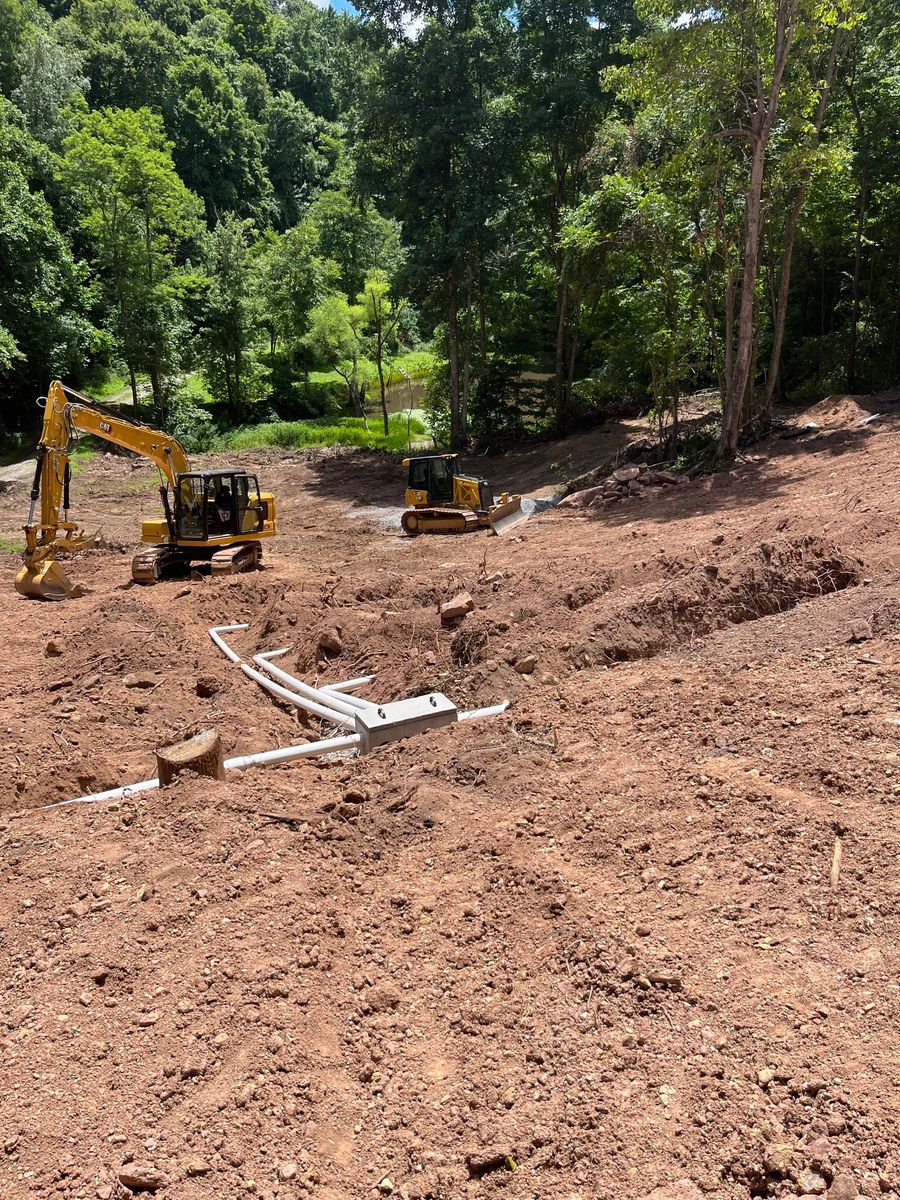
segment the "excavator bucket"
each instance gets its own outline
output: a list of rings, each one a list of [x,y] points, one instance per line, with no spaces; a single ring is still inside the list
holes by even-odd
[[[25,565],[17,575],[15,585],[17,592],[26,597],[59,600],[76,598],[85,594],[85,589],[79,585],[72,584],[58,562],[53,559],[46,559],[39,562]]]
[[[507,497],[502,497],[499,503],[492,506],[489,512],[489,518],[491,529],[495,534],[502,535],[518,525],[528,520],[528,514],[522,510],[521,496]]]

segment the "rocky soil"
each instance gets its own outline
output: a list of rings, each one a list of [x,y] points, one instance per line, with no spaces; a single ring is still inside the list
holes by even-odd
[[[128,555],[139,515],[156,509],[151,473],[123,457],[99,457],[72,482],[78,517],[102,526],[112,548],[83,554],[69,569],[89,594],[65,605],[30,602],[14,594],[15,554],[0,555],[3,739],[0,749],[0,1035],[5,1084],[0,1102],[0,1197],[96,1200],[149,1195],[180,1200],[508,1197],[512,1200],[745,1200],[750,1197],[900,1197],[900,974],[900,681],[900,545],[896,509],[900,424],[894,399],[833,398],[797,419],[818,426],[800,438],[774,438],[728,474],[617,491],[613,504],[547,511],[509,535],[406,539],[379,518],[394,511],[403,485],[397,464],[365,453],[260,453],[241,456],[278,495],[282,533],[259,574],[220,581],[192,577],[142,589],[128,583]],[[368,695],[387,700],[439,689],[465,708],[511,699],[506,716],[431,732],[363,758],[300,763],[208,781],[193,777],[118,802],[44,810],[44,805],[153,776],[156,745],[214,725],[233,755],[319,737],[227,662],[206,636],[211,624],[248,622],[233,642],[243,654],[289,646],[289,668],[319,682],[376,673]],[[607,479],[629,431],[618,428],[485,465],[494,484],[538,491],[608,455]],[[0,537],[16,542],[26,503],[25,483],[0,495]],[[442,622],[439,607],[465,591],[474,607]]]

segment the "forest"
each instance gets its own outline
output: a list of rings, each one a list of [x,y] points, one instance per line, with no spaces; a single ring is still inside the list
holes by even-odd
[[[649,412],[663,441],[677,442],[681,398],[706,389],[722,400],[715,450],[725,460],[770,421],[778,403],[841,391],[872,391],[896,382],[900,369],[900,10],[893,0],[725,0],[714,8],[682,0],[360,0],[351,13],[296,0],[0,0],[0,436],[8,447],[34,436],[37,397],[55,375],[88,390],[118,376],[140,413],[202,451],[225,429],[350,413],[388,431],[387,389],[424,375],[427,420],[441,445],[504,447],[526,437],[567,432],[620,412]]]

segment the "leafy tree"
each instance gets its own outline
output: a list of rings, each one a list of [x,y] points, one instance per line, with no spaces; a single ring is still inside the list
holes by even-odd
[[[318,195],[310,207],[310,215],[319,230],[322,255],[338,264],[340,286],[348,297],[354,296],[361,290],[367,270],[378,268],[392,275],[401,264],[400,231],[398,223],[381,216],[371,201],[354,200],[345,188],[329,188]]]
[[[89,319],[95,296],[87,280],[87,266],[75,259],[70,245],[57,226],[50,206],[42,191],[33,184],[31,166],[41,158],[39,146],[24,131],[22,117],[8,101],[0,100],[0,276],[4,281],[0,293],[0,423],[8,428],[21,428],[30,423],[34,395],[45,388],[53,374],[77,373],[85,358],[102,344],[102,335]]]
[[[283,228],[296,223],[300,215],[324,180],[328,162],[318,149],[319,122],[306,106],[286,91],[281,91],[268,102],[263,115],[266,130],[265,165],[274,189],[279,216],[278,224]]]
[[[71,122],[66,110],[68,105],[87,90],[88,80],[82,73],[82,57],[78,51],[60,43],[55,29],[48,30],[35,26],[20,48],[17,62],[19,81],[11,97],[23,115],[28,131],[34,138],[56,150],[60,149],[63,136],[69,129]]]
[[[177,311],[173,302],[175,261],[181,246],[197,233],[201,205],[178,178],[160,116],[148,110],[99,109],[86,114],[78,130],[67,137],[59,174],[64,184],[75,194],[80,210],[80,226],[95,248],[95,257],[116,314],[116,331],[123,359],[128,366],[134,402],[137,407],[136,371],[145,370],[149,373],[155,405],[159,414],[165,415],[167,396],[178,365]]]
[[[268,233],[257,262],[256,284],[260,323],[269,332],[270,355],[275,355],[279,342],[287,344],[291,354],[309,331],[311,311],[330,291],[334,278],[334,266],[322,258],[319,252],[319,235],[313,221],[306,219],[282,235]]]
[[[252,298],[253,259],[250,244],[253,231],[253,222],[228,213],[201,239],[202,262],[206,277],[202,321],[198,337],[198,357],[213,394],[224,401],[230,419],[234,424],[245,420],[254,403],[261,398],[263,387],[261,373],[251,354],[257,330],[257,321]]]
[[[367,274],[364,287],[357,300],[365,315],[371,358],[375,365],[379,382],[379,392],[385,436],[389,434],[389,419],[386,394],[387,387],[386,378],[391,362],[399,348],[398,333],[406,308],[406,301],[391,295],[391,286],[385,273],[376,267]]]
[[[484,233],[494,206],[507,189],[512,166],[503,107],[495,103],[509,69],[513,25],[503,0],[467,0],[463,3],[425,2],[403,6],[390,0],[367,0],[359,8],[379,23],[391,44],[376,62],[367,86],[360,122],[359,177],[366,193],[385,196],[391,213],[401,221],[409,253],[404,272],[404,289],[443,323],[448,362],[452,446],[460,447],[466,436],[465,379],[468,316],[473,267],[484,255]],[[418,37],[407,31],[409,17],[425,23]]]
[[[61,42],[80,53],[83,71],[90,83],[91,105],[126,108],[159,107],[160,82],[178,55],[179,46],[175,36],[165,25],[146,16],[132,0],[75,0],[69,16],[61,22]]]
[[[310,314],[310,330],[304,341],[319,361],[335,370],[344,380],[347,386],[351,410],[361,416],[368,431],[366,395],[371,364],[365,355],[367,313],[362,305],[351,305],[343,295],[332,295],[315,307]]]
[[[228,16],[227,39],[240,59],[252,62],[266,70],[270,70],[275,46],[275,19],[270,8],[261,0],[225,0],[224,7]]]
[[[542,256],[552,271],[556,420],[559,431],[566,427],[570,403],[580,305],[561,236],[566,210],[576,208],[590,183],[590,154],[602,122],[612,113],[615,97],[604,81],[604,71],[620,59],[618,45],[637,29],[633,0],[520,0],[517,9],[519,23],[517,45],[518,59],[517,100],[532,169],[528,181],[532,197],[528,221],[540,240]]]
[[[724,349],[724,410],[719,452],[726,459],[735,455],[745,410],[753,395],[759,342],[757,299],[764,253],[765,197],[777,168],[780,123],[812,122],[815,142],[821,132],[825,104],[835,68],[834,55],[859,15],[856,1],[780,0],[761,6],[747,0],[730,0],[713,10],[699,2],[685,6],[674,0],[643,0],[641,10],[651,23],[651,32],[636,45],[637,61],[630,75],[630,99],[645,104],[657,103],[672,120],[688,130],[701,159],[715,159],[720,204],[723,208],[729,184],[736,190],[743,211],[739,230],[725,254]],[[783,313],[789,278],[792,231],[786,238],[780,304]],[[805,185],[802,181],[788,219],[795,224],[802,208]],[[781,361],[776,313],[775,365]],[[824,75],[809,66],[828,61]]]
[[[19,57],[35,24],[38,11],[36,5],[25,0],[0,0],[0,95],[10,97],[20,78]]]
[[[174,66],[168,75],[164,105],[167,129],[175,145],[175,161],[182,180],[205,201],[208,221],[214,222],[217,215],[232,211],[242,214],[266,214],[272,187],[263,165],[263,144],[259,128],[250,118],[242,101],[224,70],[200,55],[190,55]]]
[[[361,64],[352,44],[353,19],[329,7],[321,8],[306,0],[285,0],[279,7],[280,20],[276,27],[276,71],[280,84],[317,116],[329,121],[335,121],[350,109],[353,103]]]

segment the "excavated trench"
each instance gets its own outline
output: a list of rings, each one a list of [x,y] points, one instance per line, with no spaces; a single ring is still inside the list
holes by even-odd
[[[856,586],[862,580],[864,563],[821,538],[810,536],[778,542],[768,542],[719,563],[702,564],[677,579],[629,603],[607,609],[602,618],[595,623],[587,639],[572,647],[568,658],[576,668],[647,659],[728,626],[753,621],[791,609],[801,602]]]

